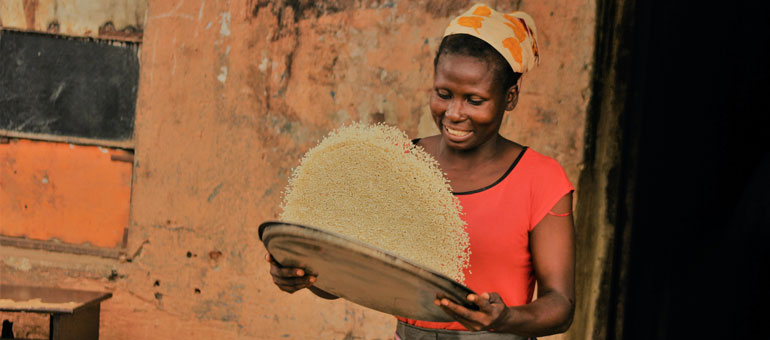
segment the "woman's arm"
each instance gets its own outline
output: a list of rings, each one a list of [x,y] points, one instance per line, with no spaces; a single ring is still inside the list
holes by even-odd
[[[538,299],[526,305],[507,308],[501,298],[495,293],[483,293],[478,296],[471,294],[467,299],[480,307],[479,311],[469,310],[444,298],[435,301],[448,313],[470,330],[487,330],[492,329],[497,332],[511,333],[523,336],[542,336],[567,331],[572,321],[575,307],[574,272],[575,263],[574,228],[572,215],[558,216],[547,214],[530,234],[530,244],[535,275],[538,283]],[[562,198],[551,210],[554,214],[564,214],[572,211],[572,193]]]

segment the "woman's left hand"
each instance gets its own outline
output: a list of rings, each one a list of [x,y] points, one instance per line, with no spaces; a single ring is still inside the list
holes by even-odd
[[[496,293],[469,294],[466,300],[480,307],[478,311],[473,310],[466,308],[451,301],[447,297],[440,293],[434,301],[434,303],[460,323],[470,331],[487,331],[492,330],[503,321],[508,318],[511,311],[504,303],[501,297]]]

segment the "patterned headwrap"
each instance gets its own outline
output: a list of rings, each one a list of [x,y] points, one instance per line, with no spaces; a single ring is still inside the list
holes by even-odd
[[[511,66],[514,72],[523,73],[532,69],[539,61],[539,56],[535,25],[533,20],[528,14],[518,11],[506,14],[497,11],[483,4],[476,4],[458,17],[452,20],[444,32],[444,36],[455,34],[469,34],[485,41],[499,52]]]

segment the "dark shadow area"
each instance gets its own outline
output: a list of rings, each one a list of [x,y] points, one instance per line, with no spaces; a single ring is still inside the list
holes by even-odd
[[[751,339],[766,337],[759,309],[768,305],[770,229],[770,118],[770,4],[761,1],[705,2],[652,0],[636,1],[631,88],[627,114],[640,124],[625,127],[627,132],[639,136],[631,237],[627,300],[623,317],[623,339]]]

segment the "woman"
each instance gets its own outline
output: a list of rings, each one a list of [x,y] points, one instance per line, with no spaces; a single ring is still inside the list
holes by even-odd
[[[574,311],[574,231],[571,213],[573,189],[561,167],[552,159],[502,137],[499,132],[504,113],[517,105],[522,75],[539,61],[534,24],[529,16],[520,12],[502,14],[478,3],[449,24],[434,61],[434,86],[430,100],[431,112],[441,134],[415,141],[436,159],[450,180],[455,194],[460,199],[470,239],[470,272],[466,272],[465,284],[480,295],[470,294],[466,299],[480,307],[477,311],[467,309],[441,296],[433,302],[457,321],[450,323],[430,322],[400,318],[395,336],[400,340],[417,339],[428,336],[432,339],[519,339],[563,332],[569,327]],[[316,279],[298,268],[282,268],[268,257],[274,282],[284,291],[291,292],[307,287],[317,295],[326,298],[337,298],[312,286]],[[538,300],[531,301],[536,281],[538,286]]]

